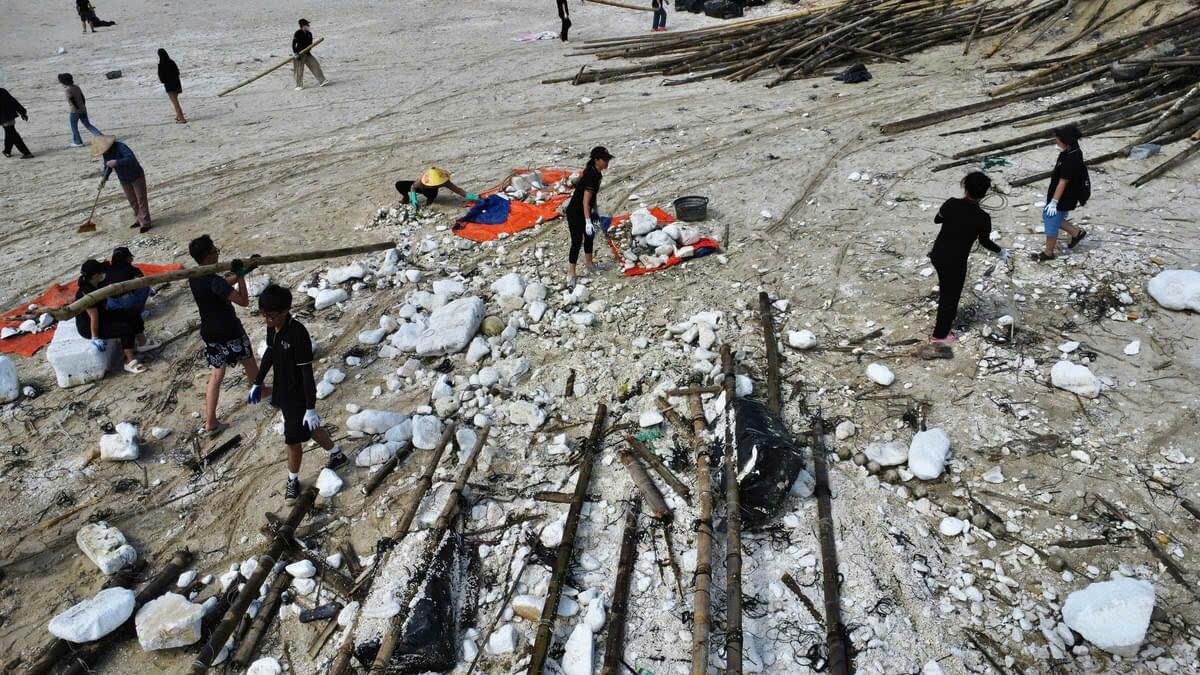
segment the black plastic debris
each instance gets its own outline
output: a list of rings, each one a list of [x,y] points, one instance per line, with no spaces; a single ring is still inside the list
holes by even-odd
[[[872,79],[872,75],[863,63],[856,63],[832,78],[847,83],[859,83],[868,81]]]
[[[796,446],[783,420],[777,415],[770,412],[764,403],[748,398],[739,398],[734,401],[735,429],[742,522],[747,529],[764,525],[782,509],[792,486],[804,465],[803,453]]]
[[[105,77],[110,80],[117,79],[122,77],[122,70],[113,70],[105,73]]]

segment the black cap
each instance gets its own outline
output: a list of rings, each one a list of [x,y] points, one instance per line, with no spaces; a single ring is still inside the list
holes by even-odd
[[[590,153],[590,160],[596,160],[600,159],[607,160],[611,160],[613,157],[604,146],[595,146]]]
[[[87,278],[99,273],[103,273],[107,268],[106,264],[94,259],[89,259],[82,264],[81,269],[81,278]]]
[[[301,27],[308,26],[310,22],[306,19],[303,19],[303,18],[299,20],[299,24]]]

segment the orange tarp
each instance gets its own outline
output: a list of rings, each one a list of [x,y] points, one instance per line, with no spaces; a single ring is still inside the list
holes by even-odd
[[[536,205],[514,200],[510,201],[510,212],[506,221],[498,224],[483,224],[458,220],[453,228],[453,232],[459,236],[477,242],[483,242],[497,239],[501,233],[513,234],[535,226],[540,218],[544,223],[558,218],[560,206],[572,196],[568,194],[556,194],[542,204]],[[541,173],[544,185],[551,185],[574,173],[568,169],[542,168],[536,170]],[[503,192],[512,178],[481,194],[482,197]],[[531,169],[514,169],[511,175],[516,176],[532,173]]]
[[[22,321],[21,317],[27,313],[27,307],[31,304],[35,304],[42,308],[56,308],[69,304],[74,301],[78,286],[78,280],[72,280],[64,284],[53,284],[40,296],[30,300],[11,310],[0,315],[0,327],[18,327]],[[0,353],[11,353],[29,357],[33,355],[52,340],[54,330],[53,326],[39,333],[26,333],[0,340]],[[146,276],[182,269],[182,265],[176,264],[161,265],[151,264],[135,264]]]

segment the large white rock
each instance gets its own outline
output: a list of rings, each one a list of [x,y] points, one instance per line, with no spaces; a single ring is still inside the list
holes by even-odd
[[[519,297],[523,295],[526,286],[523,278],[516,271],[505,275],[491,284],[490,288],[496,294],[500,296]]]
[[[867,445],[865,449],[865,453],[868,459],[876,462],[882,466],[894,466],[902,464],[908,459],[908,448],[902,443],[895,441],[888,442],[874,442]]]
[[[516,425],[526,425],[533,429],[540,427],[545,422],[545,412],[535,404],[527,401],[513,401],[508,404],[507,409],[508,418],[510,423]]]
[[[446,279],[433,281],[432,287],[434,295],[437,296],[447,302],[461,296],[465,291],[465,285],[461,281]]]
[[[339,288],[326,288],[318,291],[314,299],[314,309],[319,310],[335,305],[348,299],[349,295],[346,290]]]
[[[123,421],[115,426],[116,434],[103,434],[99,442],[101,459],[113,461],[127,461],[136,460],[139,456],[139,447],[136,439],[137,433],[137,426]]]
[[[400,325],[397,331],[390,336],[389,340],[392,346],[402,352],[409,353],[415,352],[418,344],[427,327],[427,323],[422,318],[417,320],[406,322]]]
[[[955,517],[947,516],[942,519],[939,524],[939,531],[944,536],[951,537],[956,536],[962,533],[965,527],[965,521]]]
[[[915,434],[910,445],[908,456],[908,468],[918,478],[925,480],[932,480],[938,478],[943,473],[950,448],[950,440],[945,431],[939,428],[933,428]]]
[[[817,342],[816,336],[810,330],[802,330],[798,331],[788,331],[788,342],[789,346],[799,349],[810,349],[816,346]]]
[[[517,595],[512,598],[510,606],[514,613],[529,622],[535,622],[539,620],[545,600],[541,596],[529,595]]]
[[[548,308],[545,302],[538,300],[527,302],[526,310],[531,320],[535,323],[540,322],[545,315]]]
[[[320,495],[327,498],[334,496],[340,492],[343,486],[343,481],[336,472],[328,468],[324,468],[319,475],[316,484]]]
[[[584,622],[593,633],[599,633],[603,628],[606,621],[606,615],[603,596],[594,599],[589,605],[588,609],[584,617]]]
[[[857,429],[856,425],[850,420],[844,420],[838,424],[835,430],[835,436],[837,440],[844,440],[851,437],[856,433]]]
[[[438,417],[431,415],[418,415],[413,417],[412,424],[412,442],[414,447],[425,450],[431,450],[436,448],[444,430],[443,424]]]
[[[369,345],[376,345],[383,341],[389,332],[386,328],[381,328],[366,330],[358,333],[357,338],[358,342]]]
[[[575,626],[565,646],[565,652],[562,659],[562,668],[565,675],[593,675],[593,635],[589,627],[584,622]]]
[[[389,442],[373,444],[359,451],[355,458],[355,465],[361,467],[367,467],[374,466],[385,463],[394,457],[398,451],[402,448],[402,444]]]
[[[895,376],[892,371],[882,364],[877,363],[873,363],[867,366],[866,373],[867,377],[877,384],[884,386],[889,386],[894,382]]]
[[[491,353],[491,349],[486,339],[481,336],[475,336],[472,340],[468,347],[466,358],[468,363],[475,364],[481,361]]]
[[[98,352],[90,340],[82,337],[77,331],[75,321],[58,322],[54,336],[46,351],[46,357],[55,372],[58,385],[64,389],[100,380],[104,377],[109,368],[120,362],[122,353],[119,340],[111,339],[106,341],[106,351]]]
[[[522,297],[527,302],[544,301],[548,295],[547,287],[540,283],[533,283],[526,286]]]
[[[152,600],[138,610],[135,619],[135,626],[139,642],[145,651],[150,651],[175,648],[194,644],[200,640],[203,609],[201,605],[192,603],[181,595],[174,593],[167,593]]]
[[[6,356],[0,354],[0,403],[7,403],[16,400],[20,394],[20,385],[14,363]]]
[[[656,229],[657,227],[657,219],[648,209],[642,208],[633,212],[630,217],[631,231],[634,236],[642,236]]]
[[[96,641],[121,626],[133,614],[136,594],[132,590],[119,587],[113,587],[101,591],[91,598],[74,605],[56,616],[49,623],[49,630],[55,637],[75,643]]]
[[[1085,366],[1063,360],[1056,363],[1051,370],[1051,381],[1054,386],[1071,392],[1086,398],[1098,398],[1103,386],[1099,379]]]
[[[278,661],[271,657],[263,657],[252,663],[248,668],[245,675],[281,675],[283,671],[282,667]]]
[[[347,418],[346,425],[349,430],[361,432],[365,434],[380,434],[385,432],[406,420],[408,416],[399,412],[371,409],[365,409]]]
[[[465,349],[477,332],[484,315],[484,303],[479,297],[470,296],[455,300],[434,310],[429,319],[428,327],[422,334],[416,345],[416,353],[421,356],[428,356],[457,353]]]
[[[1200,313],[1200,272],[1191,270],[1164,270],[1151,279],[1148,283],[1148,292],[1157,302],[1165,308],[1173,310],[1189,310]]]
[[[76,536],[76,542],[82,552],[108,576],[137,560],[137,553],[118,529],[103,521],[99,521],[82,526]]]
[[[388,428],[384,436],[385,441],[389,443],[397,443],[403,446],[410,442],[413,434],[412,429],[412,419],[407,417],[400,422],[392,427]]]
[[[492,633],[488,640],[488,652],[494,655],[499,655],[508,654],[514,652],[518,639],[518,635],[515,627],[511,624],[506,623]]]
[[[295,578],[300,579],[308,579],[316,576],[316,566],[309,560],[304,559],[288,564],[285,568],[286,572]]]
[[[1135,656],[1146,634],[1155,602],[1155,591],[1153,585],[1147,581],[1118,577],[1109,581],[1093,583],[1083,589],[1070,593],[1062,607],[1063,619],[1070,628],[1079,633],[1087,640],[1103,650],[1129,657]]]

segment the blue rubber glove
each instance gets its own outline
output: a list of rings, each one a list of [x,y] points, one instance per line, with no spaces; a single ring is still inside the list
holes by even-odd
[[[467,201],[480,201],[481,198],[479,194],[467,192],[464,199]]]
[[[247,397],[247,402],[252,405],[257,404],[261,401],[262,386],[255,384],[252,387]]]
[[[1044,212],[1047,217],[1054,217],[1057,215],[1058,211],[1057,207],[1058,203],[1057,199],[1051,199],[1047,204],[1045,208]]]
[[[320,419],[315,409],[308,409],[305,414],[302,421],[303,425],[310,431],[315,431],[320,425]]]
[[[92,344],[96,349],[97,351],[102,353],[106,351],[107,344],[105,340],[97,338],[94,338],[90,340]]]
[[[409,192],[409,199],[410,203],[413,208],[419,208],[418,196],[416,192]]]

